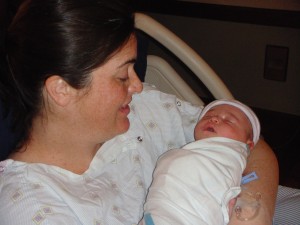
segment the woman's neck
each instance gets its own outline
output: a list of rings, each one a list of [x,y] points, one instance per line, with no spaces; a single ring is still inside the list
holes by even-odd
[[[82,174],[89,168],[90,164],[99,148],[102,146],[98,143],[91,143],[83,139],[78,135],[74,135],[74,132],[71,132],[68,130],[61,129],[61,127],[48,126],[44,124],[38,123],[34,123],[33,128],[31,133],[31,137],[27,143],[24,147],[10,155],[10,158],[19,161],[30,163],[41,163],[49,165],[57,166],[61,168],[65,169],[77,174]]]

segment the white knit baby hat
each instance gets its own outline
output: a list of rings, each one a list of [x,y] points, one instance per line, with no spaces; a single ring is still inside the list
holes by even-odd
[[[259,120],[258,119],[256,115],[251,108],[244,104],[236,100],[220,99],[221,100],[216,100],[208,104],[202,111],[200,115],[199,120],[212,108],[218,105],[224,105],[222,104],[231,105],[238,108],[243,112],[245,113],[245,114],[248,118],[252,126],[253,132],[253,141],[255,145],[258,142],[260,134],[260,129],[261,129]]]

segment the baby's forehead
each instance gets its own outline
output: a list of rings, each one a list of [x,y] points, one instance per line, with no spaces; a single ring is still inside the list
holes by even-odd
[[[207,113],[212,112],[222,112],[224,111],[230,113],[245,115],[246,117],[246,114],[239,108],[235,106],[227,104],[219,104],[221,105],[217,105],[208,110]]]
[[[248,117],[240,108],[227,104],[220,104],[222,105],[217,105],[208,110],[204,115],[204,116],[206,115],[210,116],[211,115],[223,114],[227,116],[232,117],[241,122],[243,121],[246,122],[246,121],[249,122],[250,126],[252,127],[251,123]]]

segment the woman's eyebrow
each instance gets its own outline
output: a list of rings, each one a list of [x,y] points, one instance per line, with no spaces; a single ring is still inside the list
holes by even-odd
[[[119,66],[117,67],[120,68],[128,64],[134,64],[136,62],[136,58],[131,58],[133,59],[130,59],[126,61]]]

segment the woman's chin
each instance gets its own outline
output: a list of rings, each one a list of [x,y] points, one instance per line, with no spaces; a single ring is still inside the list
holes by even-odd
[[[129,130],[130,124],[129,120],[126,116],[123,121],[119,123],[119,130],[118,128],[119,134],[121,134],[127,132]]]

